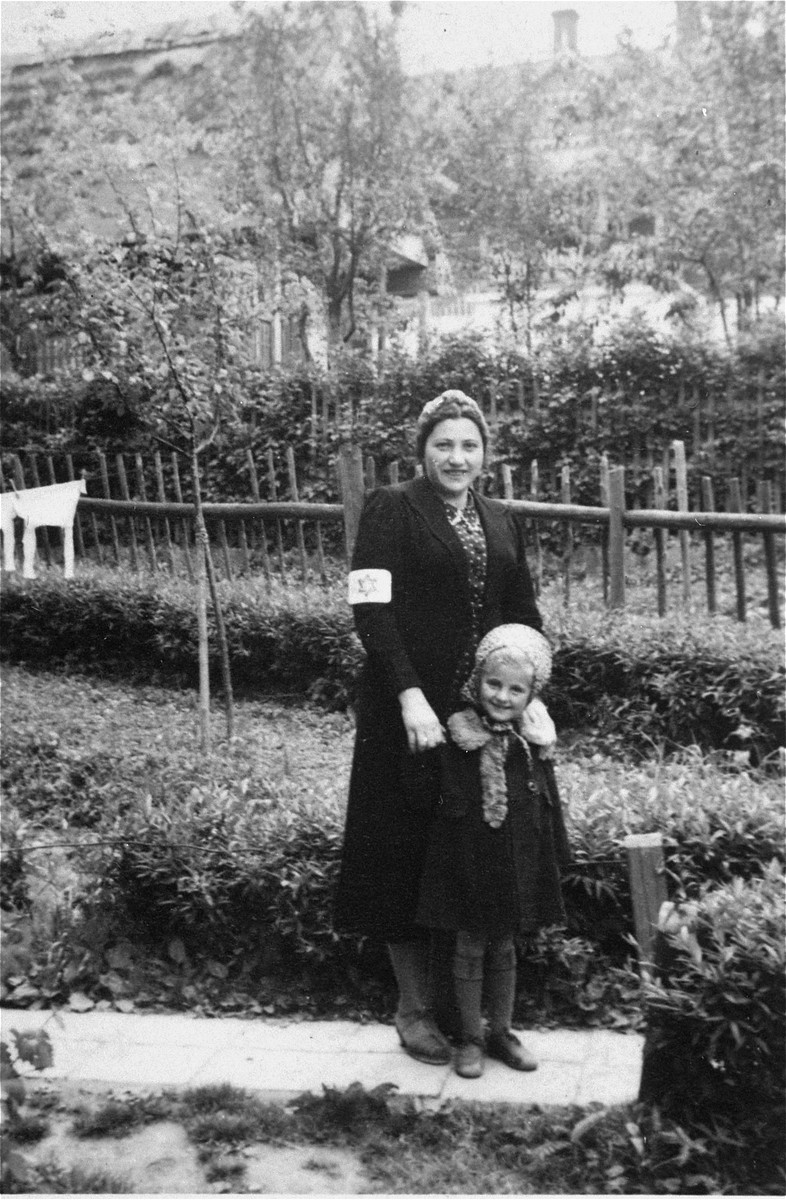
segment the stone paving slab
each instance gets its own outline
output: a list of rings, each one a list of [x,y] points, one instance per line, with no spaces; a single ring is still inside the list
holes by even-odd
[[[415,1062],[401,1051],[394,1026],[340,1021],[297,1021],[278,1019],[194,1018],[187,1015],[51,1012],[0,1008],[0,1028],[5,1038],[12,1028],[24,1033],[46,1027],[54,1047],[54,1066],[36,1077],[124,1086],[182,1087],[224,1082],[280,1098],[309,1090],[318,1094],[324,1086],[344,1088],[357,1081],[368,1089],[389,1081],[403,1095],[418,1096],[429,1102],[457,1099],[518,1103],[560,1104],[623,1103],[636,1099],[641,1072],[642,1036],[603,1030],[532,1030],[520,1035],[540,1062],[536,1072],[515,1072],[490,1059],[480,1080],[461,1080],[449,1066],[435,1067]]]

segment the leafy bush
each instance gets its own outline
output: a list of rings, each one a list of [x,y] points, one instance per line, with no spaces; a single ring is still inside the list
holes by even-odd
[[[658,1105],[663,1113],[693,1127],[711,1124],[725,1157],[736,1165],[741,1178],[770,1182],[779,1170],[783,1184],[786,1078],[786,920],[783,907],[784,878],[782,869],[772,866],[758,879],[746,883],[739,879],[720,887],[704,887],[697,899],[674,905],[662,914],[660,928],[665,945],[661,947],[659,976],[645,983],[645,998],[648,1024],[641,1098]]]
[[[715,450],[699,449],[690,455],[689,480],[692,503],[699,501],[701,475],[715,475],[718,485],[730,471],[717,465],[724,461],[754,477],[761,474],[761,453],[765,478],[781,479],[780,430],[784,376],[784,346],[780,325],[762,323],[732,351],[680,336],[665,340],[639,321],[620,323],[600,345],[583,325],[566,338],[560,330],[534,360],[518,349],[490,349],[481,336],[472,333],[442,337],[415,359],[391,349],[376,375],[363,356],[345,356],[330,381],[315,380],[312,368],[299,367],[271,372],[249,369],[235,415],[225,426],[206,469],[205,499],[249,498],[248,449],[259,465],[273,451],[281,494],[287,494],[286,446],[295,449],[301,497],[310,500],[337,499],[337,481],[329,465],[342,441],[350,439],[375,458],[381,475],[392,460],[401,462],[404,475],[413,474],[413,423],[423,404],[447,387],[458,387],[475,396],[487,411],[491,393],[499,396],[501,413],[491,458],[524,470],[536,454],[540,463],[542,496],[559,500],[559,467],[570,464],[574,499],[584,503],[598,503],[598,463],[604,451],[631,468],[628,481],[632,494],[652,486],[648,467],[633,468],[644,444],[656,457],[694,426],[694,387],[714,406]],[[118,384],[102,379],[69,381],[65,394],[50,381],[5,379],[0,394],[6,419],[5,445],[12,449],[27,446],[79,456],[90,450],[152,452],[155,448],[149,398],[118,374]],[[313,454],[312,387],[325,388],[342,415],[319,433],[320,452]],[[759,377],[762,383],[761,434],[749,414]],[[506,413],[502,397],[522,389],[526,409]],[[732,408],[725,403],[730,382],[737,398]],[[533,380],[538,381],[539,405],[533,405]]]
[[[287,1003],[298,1005],[294,985],[333,1004],[373,1003],[385,1012],[392,996],[389,967],[381,949],[332,932],[332,907],[343,829],[343,787],[328,779],[320,786],[317,751],[311,785],[302,777],[280,776],[268,759],[266,775],[236,777],[228,759],[207,783],[199,760],[168,771],[157,784],[154,769],[141,776],[135,800],[107,811],[100,837],[109,844],[77,851],[81,879],[66,921],[49,937],[39,966],[5,964],[25,995],[62,1001],[75,989],[96,998],[124,1001],[145,989],[142,967],[158,957],[176,1002],[193,1001],[200,977],[258,990],[264,978],[284,978]],[[545,931],[521,946],[524,961],[518,1015],[570,1024],[629,1018],[638,1003],[637,987],[622,969],[631,951],[632,918],[623,842],[628,832],[658,829],[663,833],[673,893],[698,894],[710,854],[716,877],[729,879],[733,869],[754,877],[763,859],[780,852],[783,841],[783,816],[778,782],[753,772],[728,773],[692,755],[685,760],[630,767],[599,759],[560,761],[559,770],[574,860],[566,877],[567,932]],[[47,818],[56,831],[63,811],[55,803]],[[119,787],[134,765],[118,762]],[[13,821],[6,817],[4,839],[13,832]],[[17,803],[25,802],[21,784],[14,795]],[[310,740],[318,741],[312,719]]]
[[[647,754],[659,743],[671,748],[695,744],[708,749],[749,751],[754,762],[761,762],[784,744],[784,674],[778,634],[716,618],[713,622],[672,619],[666,622],[634,615],[592,616],[585,607],[569,616],[557,605],[543,604],[547,628],[555,644],[554,675],[546,698],[560,730],[591,726],[604,747]],[[66,582],[56,571],[31,582],[8,578],[0,618],[5,659],[132,676],[137,679],[197,683],[197,633],[192,590],[182,581],[96,570]],[[340,585],[296,589],[250,581],[220,584],[235,687],[242,694],[297,693],[338,708],[350,704],[363,655]],[[212,637],[212,668],[218,680],[216,640]]]
[[[193,593],[187,584],[141,576],[121,576],[98,572],[67,581],[54,572],[32,583],[8,579],[2,609],[3,652],[6,659],[51,665],[59,662],[77,670],[196,685],[197,679],[197,632]],[[268,589],[261,584],[240,583],[230,586],[220,584],[235,687],[239,693],[254,695],[288,692],[318,699],[329,706],[346,707],[362,656],[347,607],[338,594],[311,596],[281,586]],[[209,617],[211,641],[211,668],[217,681],[220,669],[212,612]]]
[[[107,808],[107,795],[118,792],[113,759],[106,753],[85,756],[62,744],[54,730],[43,737],[31,730],[25,739],[3,739],[0,755],[2,770],[3,791],[6,801],[15,804],[22,818],[44,817],[57,806],[71,827],[92,827],[100,822]],[[3,888],[9,887],[9,881],[4,880]]]
[[[644,754],[661,743],[668,747],[697,745],[703,748],[748,751],[753,762],[762,762],[785,743],[785,705],[782,645],[778,634],[718,618],[708,622],[692,617],[673,616],[667,621],[631,613],[596,615],[583,611],[572,614],[557,614],[550,632],[556,651],[547,701],[559,727],[595,726],[599,742],[607,748],[617,739]]]
[[[631,833],[661,832],[669,887],[672,895],[695,896],[707,880],[727,883],[736,878],[749,879],[761,873],[762,864],[783,856],[784,818],[779,782],[758,772],[728,770],[709,761],[696,749],[671,758],[624,766],[597,755],[558,763],[560,789],[567,812],[572,858],[564,880],[570,930],[619,961],[625,939],[631,935],[631,902],[624,840]]]

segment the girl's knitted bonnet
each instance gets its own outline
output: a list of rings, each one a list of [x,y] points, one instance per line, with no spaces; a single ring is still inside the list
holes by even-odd
[[[498,828],[507,816],[508,800],[505,773],[505,760],[512,741],[517,740],[529,750],[529,743],[546,748],[554,745],[556,734],[552,720],[537,694],[550,678],[552,658],[549,644],[542,635],[530,627],[518,624],[508,624],[497,627],[483,638],[477,649],[473,670],[460,695],[473,706],[455,713],[448,720],[448,726],[453,742],[464,751],[481,750],[480,766],[484,820],[494,828]],[[479,689],[485,666],[491,655],[504,650],[527,661],[533,670],[533,697],[517,725],[493,723],[479,711]]]

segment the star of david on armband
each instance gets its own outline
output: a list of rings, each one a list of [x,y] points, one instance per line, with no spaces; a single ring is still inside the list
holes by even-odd
[[[369,568],[350,571],[348,578],[348,600],[350,605],[366,603],[390,603],[392,599],[392,578],[390,570]]]

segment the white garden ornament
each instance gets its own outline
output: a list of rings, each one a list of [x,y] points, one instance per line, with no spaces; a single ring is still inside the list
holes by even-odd
[[[0,493],[0,527],[3,539],[3,565],[7,571],[15,570],[14,519],[19,517],[23,522],[23,578],[35,578],[34,565],[36,549],[36,528],[57,526],[63,530],[64,574],[66,578],[74,578],[74,560],[73,528],[79,496],[87,492],[85,479],[17,491]]]

